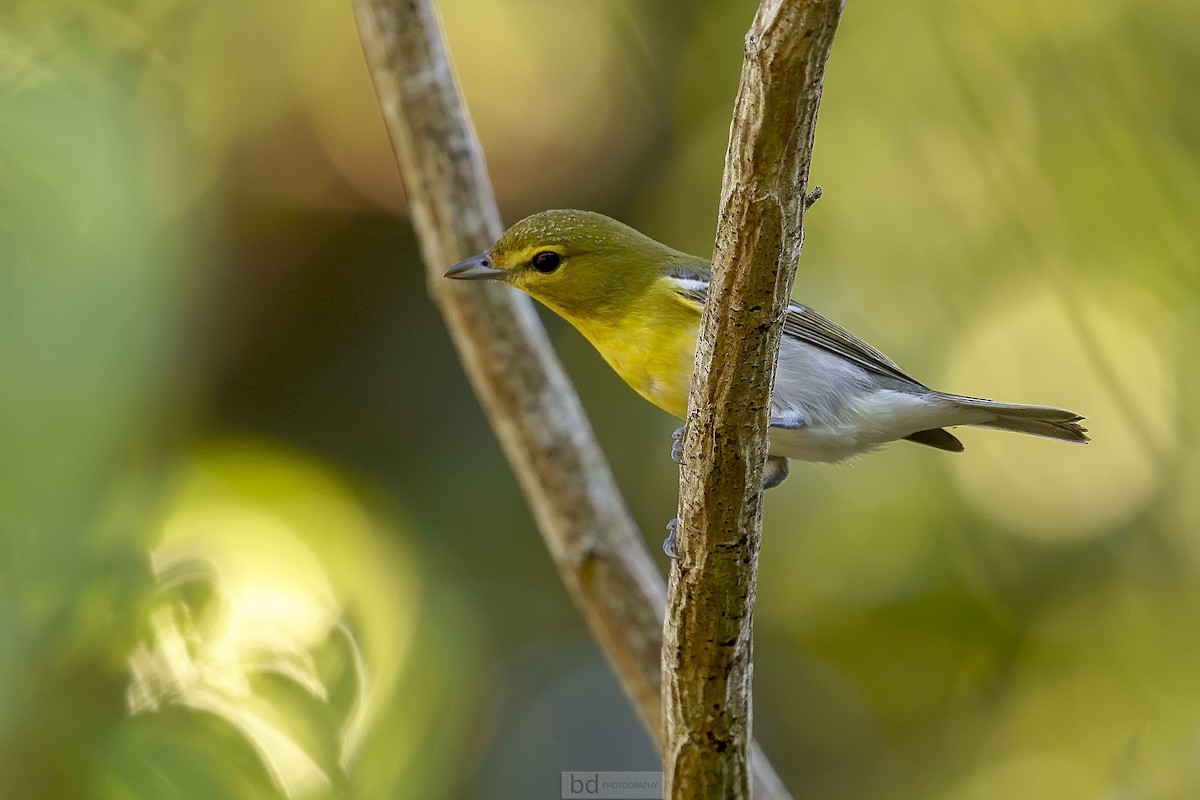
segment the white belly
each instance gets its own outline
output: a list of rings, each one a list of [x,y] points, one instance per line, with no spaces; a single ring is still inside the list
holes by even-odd
[[[769,433],[769,454],[809,462],[838,462],[878,449],[886,444],[919,431],[956,423],[954,409],[932,394],[926,396],[886,389],[876,389],[848,402],[833,416],[809,419],[804,426],[797,429],[772,428]]]
[[[888,443],[923,430],[982,421],[986,414],[969,410],[935,392],[914,387],[899,388],[853,364],[819,349],[785,339],[781,351],[772,404],[772,416],[800,425],[793,429],[773,427],[769,433],[769,454],[802,461],[837,462],[878,449]]]

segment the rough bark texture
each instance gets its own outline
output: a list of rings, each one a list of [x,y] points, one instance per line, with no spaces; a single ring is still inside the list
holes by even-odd
[[[782,327],[801,248],[808,170],[824,71],[844,0],[763,0],[746,39],[744,61],[726,159],[712,280],[701,328],[684,441],[677,544],[679,558],[671,570],[663,648],[666,796],[672,798],[744,798],[749,796],[752,653],[752,614],[761,531],[762,483],[770,398]]]
[[[430,293],[441,310],[470,379],[533,510],[541,532],[564,581],[659,748],[662,744],[660,656],[665,585],[619,494],[573,388],[554,355],[528,298],[505,286],[478,282],[467,284],[441,279],[445,268],[490,246],[503,231],[482,154],[457,88],[430,0],[354,0],[360,36],[384,119],[400,169],[427,272]],[[788,797],[766,760],[756,751],[754,780],[758,797]]]

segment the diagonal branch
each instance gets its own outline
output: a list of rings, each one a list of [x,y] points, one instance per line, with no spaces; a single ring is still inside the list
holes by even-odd
[[[442,312],[465,368],[531,506],[546,544],[564,581],[650,733],[661,749],[660,653],[665,586],[619,494],[576,396],[527,298],[505,286],[479,283],[465,284],[440,279],[445,267],[492,245],[502,230],[481,150],[456,85],[435,14],[429,0],[353,0],[364,52],[403,180],[427,272],[430,293]],[[788,797],[768,763],[756,750],[754,780],[760,798]]]
[[[671,570],[663,648],[666,796],[672,798],[748,798],[751,724],[752,618],[762,518],[762,479],[767,450],[769,404],[782,327],[801,249],[807,180],[816,118],[826,64],[844,0],[763,0],[746,38],[744,62],[727,152],[712,278],[698,343],[684,444],[677,540],[679,559]]]

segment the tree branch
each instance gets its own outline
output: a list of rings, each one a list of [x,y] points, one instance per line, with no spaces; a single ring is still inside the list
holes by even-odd
[[[808,170],[824,72],[844,0],[763,0],[746,39],[744,60],[726,159],[712,278],[698,342],[684,443],[676,549],[679,557],[671,570],[663,647],[666,797],[673,798],[744,798],[749,796],[748,746],[751,728],[752,614],[761,531],[762,491],[770,399],[783,322],[801,250]]]
[[[491,246],[503,231],[480,148],[456,85],[430,0],[353,0],[361,41],[402,177],[427,272],[430,294],[441,310],[468,375],[520,483],[563,580],[657,745],[662,746],[660,653],[665,586],[619,494],[576,395],[551,348],[528,298],[500,284],[447,282],[440,277],[447,266]],[[755,788],[761,798],[788,797],[768,763],[755,751]]]

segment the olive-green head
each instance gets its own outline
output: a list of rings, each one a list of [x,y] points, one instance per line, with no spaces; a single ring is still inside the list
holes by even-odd
[[[527,217],[509,228],[489,251],[457,264],[445,273],[447,278],[499,280],[517,287],[565,316],[595,320],[628,313],[654,282],[676,265],[703,266],[703,261],[674,250],[613,219],[597,213],[577,210],[549,210]]]

